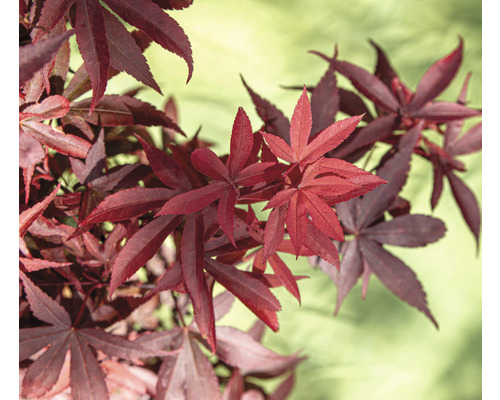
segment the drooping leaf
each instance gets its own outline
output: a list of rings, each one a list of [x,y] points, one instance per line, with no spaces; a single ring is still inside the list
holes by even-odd
[[[150,0],[141,1],[140,4],[132,0],[105,0],[104,2],[116,13],[127,22],[143,31],[147,34],[157,43],[167,50],[175,54],[184,59],[187,64],[189,72],[188,71],[188,83],[193,73],[193,63],[191,47],[189,40],[182,29],[175,20],[168,15],[157,5]]]
[[[108,73],[110,64],[104,17],[100,3],[93,0],[76,0],[76,14],[75,29],[76,37],[79,49],[92,84],[93,94],[89,110],[90,115],[103,96],[107,85]]]
[[[76,31],[70,30],[61,34],[26,45],[19,48],[19,86],[21,86],[34,76],[34,74],[46,64],[51,61],[64,41],[65,41]]]

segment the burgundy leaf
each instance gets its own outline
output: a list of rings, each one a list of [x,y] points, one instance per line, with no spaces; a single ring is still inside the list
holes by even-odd
[[[333,68],[330,65],[328,69],[312,92],[311,97],[312,125],[311,133],[314,134],[321,131],[335,122],[335,117],[339,109],[340,96],[339,95],[335,76]]]
[[[86,344],[81,341],[77,336],[73,336],[71,343],[71,367],[70,371],[71,383],[71,393],[74,400],[100,400],[109,398],[108,392],[105,381],[105,376],[96,359]]]
[[[392,82],[394,78],[397,78],[397,74],[394,70],[389,61],[389,60],[383,50],[374,41],[370,40],[370,44],[374,47],[377,53],[377,64],[375,70],[375,76],[376,76],[385,83],[386,86],[390,88]]]
[[[386,287],[402,300],[425,314],[438,329],[438,324],[428,308],[425,291],[424,291],[420,282],[413,271],[404,264],[401,260],[385,250],[381,246],[374,242],[369,240],[360,240],[359,246],[364,259],[371,269]]]
[[[313,224],[308,221],[307,225],[307,229],[305,239],[305,246],[315,254],[336,267],[339,270],[339,256],[338,251],[334,243]]]
[[[382,186],[365,195],[363,200],[362,207],[357,220],[358,228],[365,227],[378,218],[387,208],[392,202],[403,186],[405,184],[410,167],[411,157],[414,151],[414,147],[421,135],[422,123],[419,123],[404,135],[400,142],[400,147],[397,153],[388,161],[384,165],[378,172],[378,175],[390,183]]]
[[[19,166],[22,168],[30,168],[41,162],[45,157],[45,152],[40,142],[30,135],[21,130],[20,129],[19,136]]]
[[[198,171],[211,178],[217,180],[230,180],[230,175],[228,169],[215,153],[211,150],[207,148],[199,148],[194,151],[191,155],[191,160],[192,164]]]
[[[230,154],[227,163],[230,178],[234,179],[237,173],[243,169],[252,150],[253,144],[253,135],[250,121],[244,110],[240,107],[235,118],[233,126],[230,144]]]
[[[75,1],[76,0],[47,0],[43,2],[43,7],[41,13],[40,18],[37,25],[42,28],[37,33],[35,37],[36,40],[46,32],[49,32],[56,27],[57,23],[61,21],[61,20]]]
[[[286,209],[283,207],[275,207],[271,212],[266,223],[264,234],[264,242],[262,258],[262,262],[266,262],[269,257],[276,252],[284,237],[285,231],[284,227],[286,215]]]
[[[105,161],[106,157],[104,139],[104,130],[102,129],[96,141],[88,152],[84,164],[79,160],[70,158],[70,162],[74,173],[82,184],[86,184],[92,181],[102,175],[102,171],[105,166]]]
[[[33,75],[45,65],[52,60],[62,43],[68,39],[75,32],[71,30],[61,34],[26,45],[19,48],[19,86],[22,86],[26,82],[33,77]],[[74,0],[70,0],[72,3]]]
[[[272,377],[280,375],[287,370],[294,367],[305,358],[296,355],[282,356],[266,348],[252,338],[250,335],[235,328],[226,326],[221,326],[216,328],[218,343],[216,354],[226,363],[234,367],[239,368],[244,375],[251,374],[266,377]]]
[[[436,241],[445,235],[446,228],[444,224],[441,220],[425,215],[414,214],[410,215],[404,215],[393,219],[364,229],[362,235],[379,243],[405,247],[420,247]]]
[[[463,41],[461,38],[460,41],[459,46],[450,54],[434,63],[426,72],[420,81],[413,97],[410,103],[410,107],[413,111],[419,109],[427,103],[437,97],[449,84],[452,81],[456,74],[462,61]]]
[[[106,28],[106,33],[110,55],[110,63],[112,67],[120,71],[124,71],[139,81],[162,94],[161,90],[155,81],[145,58],[136,42],[128,31],[114,15],[103,9]]]
[[[22,238],[26,232],[33,222],[37,220],[38,218],[44,211],[52,201],[55,197],[62,184],[63,183],[59,183],[51,193],[50,195],[30,208],[22,212],[19,216],[19,234]]]
[[[43,144],[63,154],[84,159],[91,147],[91,144],[85,140],[77,136],[69,134],[65,134],[62,132],[53,128],[49,125],[38,122],[30,121],[24,121],[21,125],[25,132],[30,134]]]
[[[284,114],[268,101],[264,99],[257,94],[247,85],[242,76],[241,75],[242,82],[249,93],[254,104],[258,115],[263,120],[265,125],[264,130],[283,139],[286,143],[290,144],[289,130],[290,132],[290,124],[288,120],[284,115]]]
[[[120,191],[106,197],[91,214],[80,223],[81,226],[107,221],[118,221],[125,220],[142,215],[149,211],[162,207],[166,202],[174,196],[176,192],[170,189],[164,188],[145,188],[137,187]]]
[[[477,244],[479,241],[479,237],[481,220],[481,216],[478,203],[473,193],[465,184],[461,179],[456,176],[453,172],[449,172],[447,175],[452,191],[454,197],[468,226],[476,239]]]
[[[69,101],[65,97],[58,95],[53,95],[44,99],[42,102],[26,108],[24,111],[25,112],[40,114],[43,119],[54,119],[61,118],[65,116],[69,110]]]
[[[306,88],[304,85],[303,91],[298,101],[293,113],[290,124],[290,135],[291,147],[295,160],[299,160],[302,154],[303,149],[307,146],[312,125],[312,119],[311,108]]]
[[[356,89],[377,105],[385,109],[393,112],[397,112],[399,108],[399,103],[386,85],[381,80],[364,69],[348,62],[335,60],[330,61],[333,68],[341,74],[348,78]]]
[[[177,226],[180,222],[180,217],[172,215],[156,218],[138,231],[129,239],[113,263],[113,271],[110,286],[110,295],[128,278],[134,274],[138,269],[145,265],[147,261],[153,257],[161,246],[165,239]]]
[[[482,149],[482,121],[473,126],[461,137],[455,141],[450,144],[447,148],[448,154],[451,156],[455,156],[469,154],[478,151]]]
[[[188,66],[189,71],[187,82],[191,78],[193,70],[193,64],[191,46],[188,38],[176,21],[167,14],[157,5],[150,0],[144,0],[139,3],[133,0],[105,0],[105,3],[124,20],[134,26],[142,30],[165,49],[179,56],[184,59]]]
[[[213,305],[215,317],[215,321],[219,320],[227,314],[231,309],[235,299],[234,295],[229,292],[228,290],[224,290],[224,291],[215,296],[213,300]]]
[[[300,294],[296,281],[293,275],[289,269],[283,261],[276,253],[270,256],[268,261],[276,275],[277,275],[282,282],[284,287],[298,300],[299,304],[301,303]]]
[[[85,99],[76,103],[72,103],[70,111],[72,114],[82,116],[87,122],[101,126],[109,126],[138,125],[153,126],[158,125],[174,129],[178,132],[182,132],[178,126],[162,111],[158,110],[148,103],[128,96],[110,95],[105,95],[94,108],[93,114],[87,117],[87,115],[90,111],[92,104],[90,99]]]
[[[193,2],[193,0],[152,0],[161,7],[165,9],[181,9],[189,7]]]
[[[183,193],[180,194],[169,200],[162,208],[157,215],[180,214],[187,214],[201,210],[219,198],[226,189],[229,183],[221,181],[216,181],[206,186]]]
[[[71,324],[69,315],[61,305],[51,298],[40,289],[20,270],[19,273],[24,285],[24,289],[31,309],[35,317],[43,321],[56,326],[67,326]]]
[[[75,30],[78,46],[92,84],[93,94],[92,101],[89,108],[89,114],[92,114],[93,110],[103,96],[107,85],[109,65],[110,65],[109,52],[105,30],[105,22],[100,3],[93,0],[76,0],[76,15]]]
[[[424,106],[416,111],[411,112],[411,117],[433,121],[442,122],[473,117],[481,115],[481,111],[469,108],[458,103],[448,102],[434,102]]]
[[[21,257],[20,256],[19,260],[23,265],[29,273],[37,270],[49,268],[55,268],[69,266],[73,264],[70,262],[63,263],[41,259],[32,259]]]

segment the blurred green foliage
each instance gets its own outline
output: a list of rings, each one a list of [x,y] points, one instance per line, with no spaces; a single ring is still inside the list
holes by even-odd
[[[389,0],[313,1],[291,0],[196,0],[189,9],[170,13],[185,30],[192,43],[195,66],[193,79],[186,85],[187,69],[182,60],[153,44],[146,52],[153,73],[165,96],[173,95],[179,107],[181,127],[191,136],[202,125],[201,137],[217,143],[214,149],[222,154],[229,149],[229,137],[238,106],[243,106],[256,130],[261,123],[239,77],[240,72],[255,91],[276,105],[290,118],[299,92],[282,89],[280,85],[315,85],[326,69],[326,63],[306,51],[317,50],[331,55],[335,44],[339,45],[339,57],[372,70],[375,64],[375,53],[367,39],[372,39],[384,48],[403,81],[413,90],[428,66],[455,48],[461,35],[465,42],[464,61],[457,77],[441,99],[455,100],[467,71],[473,71],[468,98],[470,106],[481,107],[481,0]],[[336,289],[327,276],[311,268],[305,260],[286,259],[294,272],[312,277],[300,282],[302,307],[286,291],[276,290],[284,309],[279,315],[281,328],[278,334],[268,332],[264,338],[264,344],[279,352],[288,354],[302,349],[309,358],[298,367],[296,386],[290,398],[314,400],[403,399],[475,400],[481,397],[481,256],[445,182],[444,194],[433,215],[443,219],[448,229],[445,239],[421,249],[391,248],[417,273],[427,293],[430,308],[440,324],[439,331],[420,313],[399,300],[372,276],[366,300],[361,301],[360,285],[348,296],[337,317],[333,317]],[[431,214],[429,202],[432,188],[432,166],[415,156],[409,180],[402,194],[411,200],[413,213]],[[463,176],[481,203],[481,154],[464,157],[468,170]],[[253,321],[252,314],[237,304],[223,322],[247,329]],[[129,76],[121,76],[108,82],[108,93],[121,93],[138,85]],[[166,99],[148,88],[140,92],[139,97],[161,108]]]

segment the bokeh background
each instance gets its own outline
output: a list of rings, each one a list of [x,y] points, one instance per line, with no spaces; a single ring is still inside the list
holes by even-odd
[[[161,108],[167,96],[173,96],[178,104],[181,127],[191,136],[201,126],[200,137],[217,143],[213,150],[222,154],[228,151],[229,137],[238,106],[242,106],[250,117],[254,130],[262,124],[240,79],[240,73],[255,91],[276,105],[290,118],[300,92],[283,89],[280,85],[315,85],[326,69],[326,63],[307,51],[315,49],[331,56],[334,45],[338,43],[340,58],[373,70],[377,58],[367,39],[372,39],[384,48],[403,81],[413,90],[428,66],[457,47],[459,35],[465,40],[464,62],[453,84],[439,98],[454,101],[467,72],[472,71],[468,105],[481,108],[481,77],[482,49],[480,0],[351,0],[346,2],[338,0],[196,0],[189,9],[170,13],[185,30],[192,43],[195,66],[193,79],[186,85],[187,69],[183,61],[154,44],[145,53],[165,97],[147,88],[137,96]],[[475,400],[481,398],[481,255],[452,197],[446,181],[443,195],[433,215],[445,221],[448,232],[438,243],[417,249],[390,248],[416,272],[427,293],[430,308],[440,325],[439,331],[420,313],[400,301],[372,276],[366,300],[362,302],[359,284],[347,297],[338,316],[333,317],[336,289],[327,276],[311,268],[306,260],[287,259],[294,273],[309,275],[311,279],[299,281],[302,305],[286,292],[275,290],[284,308],[279,317],[281,327],[279,333],[266,332],[263,344],[285,355],[301,349],[309,358],[297,368],[296,385],[290,399],[324,400],[399,399]],[[414,157],[410,178],[402,194],[411,199],[413,213],[431,214],[432,167],[419,158]],[[469,170],[462,176],[481,202],[481,154],[462,157]],[[235,306],[222,322],[246,329],[254,322],[254,316],[242,307]],[[122,93],[137,86],[137,82],[125,75],[114,78],[108,84],[108,93]],[[340,84],[347,87],[345,80],[339,79]]]

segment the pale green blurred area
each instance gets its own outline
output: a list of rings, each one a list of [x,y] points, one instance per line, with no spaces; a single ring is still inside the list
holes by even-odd
[[[469,93],[470,106],[481,107],[481,2],[477,0],[405,0],[298,1],[214,0],[195,0],[191,8],[171,14],[185,30],[192,43],[195,68],[192,80],[186,86],[187,68],[182,60],[154,45],[146,52],[153,73],[165,96],[173,95],[179,107],[181,127],[191,136],[202,125],[201,137],[216,142],[215,152],[227,152],[231,128],[238,106],[243,106],[256,130],[262,125],[240,79],[240,72],[255,91],[276,105],[290,118],[299,95],[297,91],[283,90],[279,85],[315,85],[326,69],[326,62],[306,52],[315,49],[331,56],[335,42],[339,47],[339,58],[373,69],[376,54],[367,41],[372,39],[384,48],[403,81],[413,90],[427,68],[456,47],[459,35],[465,39],[464,62],[450,89],[441,95],[441,99],[454,101],[467,72],[473,71]],[[299,281],[303,306],[282,289],[274,290],[282,303],[279,333],[266,332],[264,343],[280,353],[288,354],[301,349],[309,358],[297,368],[297,384],[290,398],[314,400],[403,399],[472,400],[481,398],[481,252],[476,256],[476,246],[446,183],[443,195],[433,215],[443,219],[448,229],[445,239],[421,249],[390,248],[416,272],[427,293],[430,308],[440,325],[438,332],[422,313],[401,302],[380,283],[376,277],[371,278],[366,300],[362,302],[359,284],[347,297],[337,317],[332,317],[337,290],[327,276],[310,268],[306,260],[286,259],[294,273],[310,275],[311,279]],[[420,158],[414,158],[410,180],[402,193],[412,200],[412,213],[431,214],[429,203],[432,186],[432,167]],[[469,171],[461,175],[481,202],[481,154],[462,157]],[[253,323],[254,316],[239,305],[221,322],[247,328]],[[122,93],[138,84],[126,76],[111,79],[107,93]],[[148,88],[138,96],[160,108],[166,99]]]

